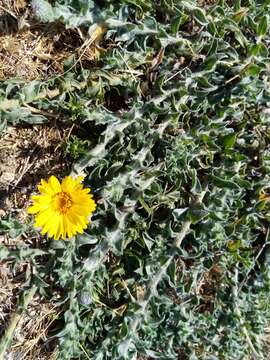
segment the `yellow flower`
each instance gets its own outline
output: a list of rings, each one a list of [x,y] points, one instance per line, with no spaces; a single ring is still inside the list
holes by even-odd
[[[86,229],[89,222],[89,218],[96,208],[96,203],[92,198],[92,194],[89,194],[90,189],[86,188],[84,189],[81,183],[83,177],[74,178],[70,176],[65,177],[60,184],[59,180],[55,176],[51,176],[48,181],[48,182],[42,179],[40,184],[38,185],[39,195],[32,196],[33,205],[27,209],[29,214],[35,214],[35,227],[42,227],[42,234],[48,233],[48,235],[56,240],[63,238],[63,239],[72,237],[77,233],[83,233],[84,229]]]

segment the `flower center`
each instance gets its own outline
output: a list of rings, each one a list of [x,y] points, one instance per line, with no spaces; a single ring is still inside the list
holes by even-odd
[[[72,200],[70,196],[70,195],[65,192],[58,192],[54,197],[54,202],[55,208],[58,212],[63,213],[65,214],[69,209],[72,205]]]

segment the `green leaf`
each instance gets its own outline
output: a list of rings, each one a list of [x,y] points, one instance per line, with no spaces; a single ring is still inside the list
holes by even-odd
[[[207,217],[209,213],[203,206],[198,206],[194,207],[188,211],[188,219],[193,223],[191,224],[196,224]]]
[[[262,43],[258,43],[258,44],[251,46],[250,50],[249,51],[251,56],[261,57],[263,58],[267,58],[268,56],[268,51],[267,47],[263,44]]]
[[[221,188],[225,188],[238,190],[240,189],[239,185],[238,185],[234,182],[230,180],[224,179],[220,177],[213,175],[211,175],[211,178],[213,182],[213,184]]]
[[[258,24],[257,31],[257,35],[261,37],[262,37],[267,33],[269,26],[269,22],[268,17],[269,16],[266,15],[262,16]]]
[[[226,149],[231,149],[234,145],[236,140],[237,134],[233,133],[232,134],[228,134],[224,139],[223,142],[225,150]]]
[[[173,215],[176,221],[180,219],[182,217],[182,213],[183,214],[190,208],[186,207],[184,208],[175,208],[173,211]]]
[[[205,26],[206,24],[207,26],[209,22],[206,17],[205,12],[201,9],[197,7],[192,11],[194,12],[192,12],[195,19],[198,23]]]

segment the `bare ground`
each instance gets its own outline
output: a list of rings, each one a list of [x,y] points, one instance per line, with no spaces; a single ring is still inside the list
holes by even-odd
[[[57,24],[53,27],[45,23],[39,23],[34,14],[30,5],[30,1],[22,0],[0,0],[0,80],[8,79],[13,77],[26,80],[32,80],[38,78],[46,79],[52,76],[62,74],[65,70],[65,61],[71,56],[75,56],[76,62],[79,66],[84,62],[84,67],[92,64],[103,50],[99,45],[102,36],[106,30],[100,26],[90,37],[83,29],[66,29],[62,24]]]

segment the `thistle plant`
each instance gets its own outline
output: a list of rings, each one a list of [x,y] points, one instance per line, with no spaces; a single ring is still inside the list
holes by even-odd
[[[50,111],[65,124],[75,124],[84,146],[71,167],[71,175],[60,183],[54,178],[43,184],[30,212],[36,213],[38,226],[58,241],[44,241],[42,250],[28,246],[17,248],[0,247],[0,257],[15,264],[28,260],[34,270],[26,284],[36,286],[39,294],[60,307],[59,318],[49,328],[47,336],[57,340],[58,359],[188,359],[192,360],[227,359],[237,360],[266,358],[265,330],[269,323],[269,153],[269,40],[269,1],[156,1],[86,1],[58,0],[50,4],[58,15],[49,23],[75,29],[80,26],[81,36],[89,36],[80,50],[80,55],[91,42],[91,29],[102,28],[102,38],[95,46],[99,46],[99,58],[88,62],[76,57],[68,58],[66,71],[57,77],[29,82],[2,82],[0,89],[1,128],[20,123],[36,124],[45,122]],[[0,220],[0,230],[7,235],[14,220]],[[93,188],[93,197],[82,187],[78,175],[85,173],[84,184]],[[20,234],[37,231],[28,226],[20,228]],[[71,241],[61,241],[65,237],[75,236]],[[87,226],[90,213],[92,222]]]

